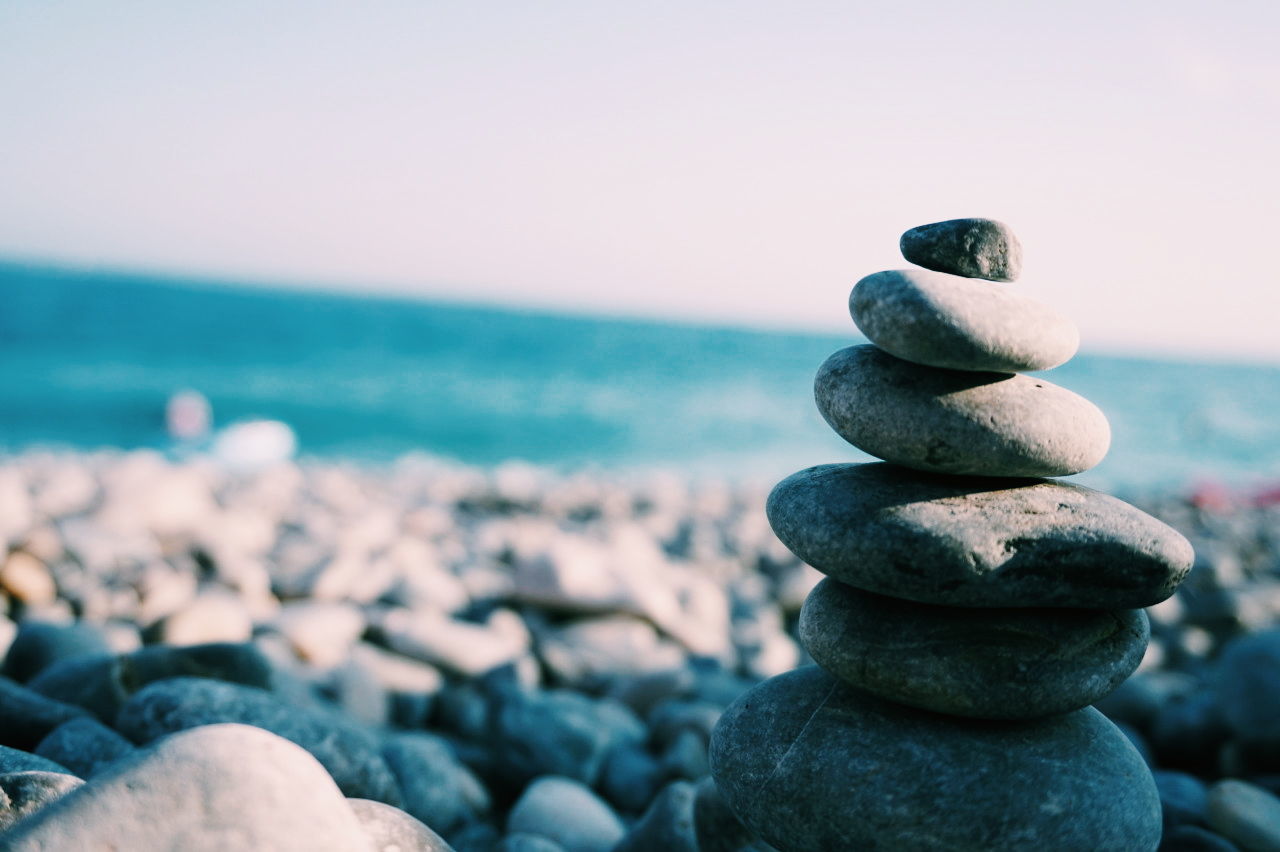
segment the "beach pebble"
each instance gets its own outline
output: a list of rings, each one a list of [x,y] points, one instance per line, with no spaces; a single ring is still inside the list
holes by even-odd
[[[153,682],[136,693],[120,710],[115,727],[134,743],[146,744],[173,732],[219,723],[237,723],[265,729],[306,749],[324,766],[346,797],[369,798],[399,806],[401,799],[396,781],[381,755],[375,736],[336,714],[327,714],[307,708],[285,705],[264,690],[216,680],[182,677]]]
[[[1245,852],[1280,852],[1280,798],[1258,786],[1236,779],[1218,781],[1209,789],[1207,805],[1208,824],[1212,829],[1238,845]]]
[[[550,672],[561,682],[573,685],[591,682],[608,676],[629,675],[677,669],[684,665],[687,654],[680,646],[661,637],[651,623],[631,615],[614,615],[583,619],[561,626],[548,628],[538,632],[537,653]]]
[[[1155,850],[1161,834],[1160,803],[1151,775],[1132,745],[1100,714],[1090,708],[1041,720],[1000,725],[942,716],[881,701],[841,683],[814,666],[763,682],[728,709],[712,739],[711,764],[717,787],[739,817],[769,843],[788,849],[882,848],[889,849],[958,848],[992,850],[1037,848]]]
[[[1217,774],[1220,751],[1232,735],[1212,690],[1202,689],[1172,699],[1165,703],[1155,717],[1150,728],[1150,741],[1157,763],[1165,768],[1182,770],[1209,777]]]
[[[514,833],[502,838],[494,848],[494,852],[564,852],[564,847],[550,839],[537,835],[525,833]]]
[[[1173,828],[1182,825],[1194,825],[1203,826],[1207,824],[1208,789],[1203,781],[1187,773],[1167,770],[1155,770],[1153,775],[1161,800],[1164,824],[1166,833]]]
[[[594,783],[609,752],[616,744],[641,742],[646,733],[643,724],[621,704],[594,701],[586,696],[569,690],[513,691],[504,696],[493,713],[490,740],[496,758],[510,778],[523,782],[541,775],[563,776],[589,784]]]
[[[27,684],[32,690],[64,702],[83,707],[105,722],[113,723],[120,708],[134,692],[152,682],[168,678],[187,677],[214,678],[264,688],[273,684],[273,669],[265,656],[252,644],[216,644],[179,646],[151,645],[123,655],[80,656],[63,660],[45,669]]]
[[[158,639],[171,646],[184,646],[214,643],[234,643],[247,642],[253,634],[253,619],[244,601],[234,592],[220,588],[210,588],[202,591],[179,609],[163,619],[158,628]]]
[[[642,813],[656,794],[665,776],[665,768],[647,750],[633,743],[623,743],[613,748],[606,757],[596,784],[597,788],[606,799],[623,811],[629,813]]]
[[[624,839],[613,848],[613,852],[649,852],[654,849],[666,852],[700,852],[694,822],[694,807],[696,792],[694,785],[685,781],[676,781],[664,788],[641,818],[630,829]]]
[[[1016,280],[1021,273],[1022,253],[1020,244],[1010,227],[998,221],[981,218],[963,218],[922,225],[906,231],[900,238],[900,250],[907,261],[932,270],[973,278],[1010,282]]]
[[[939,369],[906,362],[868,344],[839,350],[825,361],[815,377],[815,396],[819,411],[830,426],[845,440],[872,456],[915,469],[942,473],[1008,477],[1062,476],[1082,472],[1100,463],[1112,440],[1107,419],[1095,405],[1079,395],[1044,380],[1032,376]]]
[[[53,730],[68,720],[87,715],[82,708],[60,702],[29,689],[5,678],[0,678],[0,744],[27,751],[33,750],[38,743]]]
[[[1269,768],[1280,770],[1280,689],[1280,630],[1268,631],[1235,639],[1222,652],[1216,673],[1215,690],[1218,704],[1227,723],[1235,735],[1254,755],[1255,762],[1269,764]]]
[[[755,840],[755,835],[742,824],[724,801],[712,777],[706,777],[697,784],[693,813],[698,852],[739,852]]]
[[[265,731],[241,725],[213,725],[179,733],[125,758],[87,784],[77,788],[16,826],[4,839],[5,849],[18,852],[58,849],[180,849],[191,852],[219,852],[230,849],[302,849],[341,852],[369,848],[367,840],[354,814],[321,766],[301,748]]]
[[[103,630],[96,626],[83,623],[59,624],[24,619],[20,624],[7,653],[0,673],[19,682],[26,682],[50,665],[60,660],[78,656],[107,653],[111,650]]]
[[[348,603],[316,601],[293,601],[284,604],[274,619],[273,627],[286,637],[299,658],[315,667],[328,668],[338,665],[347,659],[355,643],[365,630],[365,620],[360,608]]]
[[[36,747],[34,753],[62,765],[75,774],[86,779],[91,777],[103,767],[132,752],[134,746],[115,731],[90,716],[82,716],[65,722],[49,733]]]
[[[399,785],[403,802],[402,809],[434,830],[447,834],[487,813],[490,807],[488,792],[468,768],[459,762],[453,750],[445,740],[427,733],[413,732],[394,735],[386,740],[381,753]]]
[[[768,517],[777,535],[798,557],[837,580],[873,592],[916,601],[953,606],[1115,608],[1139,608],[1167,598],[1192,566],[1191,545],[1173,529],[1118,499],[1084,487],[1055,482],[1008,481],[929,475],[880,464],[835,464],[805,469],[780,482],[768,497]]]
[[[1158,852],[1240,852],[1240,847],[1220,835],[1198,826],[1182,825],[1168,831],[1162,839]]]
[[[47,566],[33,555],[22,551],[14,551],[8,555],[0,566],[0,587],[12,597],[29,606],[37,607],[50,604],[57,598],[58,590],[52,574]]]
[[[377,801],[356,798],[346,800],[364,833],[371,843],[373,852],[454,852],[447,842],[429,827],[402,810]]]
[[[528,653],[531,647],[531,636],[522,619],[515,612],[505,609],[494,610],[482,624],[455,619],[441,612],[394,609],[383,616],[379,626],[388,646],[394,651],[467,676],[476,676],[519,659]]]
[[[1009,289],[958,276],[923,270],[895,270],[875,273],[860,280],[849,295],[849,310],[856,325],[872,343],[896,357],[916,364],[967,371],[1024,372],[1051,369],[1069,360],[1078,349],[1079,335],[1075,324],[1052,308]]]
[[[0,774],[30,771],[35,771],[72,774],[66,767],[52,760],[29,752],[0,745]]]
[[[0,809],[0,833],[7,829],[19,820],[41,809],[84,783],[81,779],[67,774],[41,771],[23,771],[0,774],[0,799],[7,801]]]
[[[1130,675],[1140,662],[1149,636],[1147,618],[1142,610],[992,609],[941,607],[879,596],[827,579],[814,590],[801,613],[800,638],[816,663],[846,682],[889,700],[950,715],[992,719],[1032,719],[1078,709],[1092,703]]]
[[[530,784],[513,807],[507,819],[507,828],[510,833],[526,833],[544,837],[557,843],[567,852],[610,852],[625,834],[624,826],[612,810],[587,787],[574,779],[550,775],[539,778]]]

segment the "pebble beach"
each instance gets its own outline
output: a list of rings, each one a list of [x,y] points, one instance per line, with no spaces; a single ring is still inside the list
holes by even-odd
[[[736,822],[708,780],[707,739],[725,707],[758,682],[811,662],[796,639],[801,604],[822,576],[792,555],[772,534],[763,510],[770,485],[659,475],[563,474],[518,463],[478,469],[415,455],[378,467],[322,461],[286,462],[248,471],[143,451],[126,453],[25,453],[0,463],[0,529],[10,548],[0,573],[5,605],[0,721],[0,848],[89,848],[161,831],[182,848],[227,848],[225,839],[185,836],[184,814],[223,809],[229,838],[255,820],[274,821],[280,848],[516,850],[766,849]],[[1183,533],[1196,548],[1195,568],[1173,597],[1149,609],[1151,641],[1136,674],[1096,705],[1129,736],[1154,770],[1164,815],[1163,849],[1280,849],[1280,503],[1266,491],[1199,490],[1121,496]],[[282,756],[268,763],[252,756],[271,749]]]

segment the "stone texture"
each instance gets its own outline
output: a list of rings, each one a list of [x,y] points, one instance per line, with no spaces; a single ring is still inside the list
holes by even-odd
[[[134,746],[116,732],[90,717],[86,716],[69,720],[56,728],[38,744],[35,750],[36,754],[60,764],[81,777],[88,778],[95,774],[103,767],[132,752]]]
[[[1110,427],[1103,413],[1093,403],[1059,386],[1031,376],[941,369],[909,363],[868,344],[838,350],[821,366],[815,380],[815,397],[820,413],[841,437],[873,456],[911,468],[942,473],[1016,477],[1058,476],[1084,472],[1102,461],[1110,444]]]
[[[768,842],[782,849],[1004,850],[1079,849],[1137,852],[1156,849],[1161,833],[1160,803],[1152,777],[1133,747],[1101,714],[1090,708],[1033,722],[1003,723],[957,719],[884,702],[842,683],[814,666],[764,681],[729,708],[712,738],[711,763],[716,784],[736,815]]]
[[[1209,791],[1207,803],[1207,815],[1209,826],[1215,831],[1235,843],[1246,852],[1280,852],[1280,799],[1263,788],[1240,780],[1228,779],[1214,784]]]
[[[249,644],[213,643],[180,647],[153,645],[122,655],[77,656],[51,665],[27,684],[32,690],[67,703],[83,707],[107,723],[113,723],[120,708],[135,692],[151,682],[178,677],[200,677],[231,681],[251,686],[266,688],[272,684],[272,666],[260,650]]]
[[[8,852],[34,852],[57,849],[180,849],[186,852],[221,852],[232,849],[325,850],[348,852],[370,848],[360,824],[323,768],[300,747],[264,731],[241,725],[212,725],[177,734],[123,759],[89,784],[81,786],[17,825],[3,840]]]
[[[70,774],[67,768],[56,762],[47,758],[21,750],[0,746],[0,774],[28,771],[38,771]]]
[[[1078,349],[1079,335],[1074,323],[1050,307],[1011,290],[967,278],[923,270],[892,270],[867,275],[854,286],[849,298],[849,310],[856,325],[871,342],[900,359],[929,366],[971,371],[1020,372],[1050,369],[1068,361]]]
[[[712,778],[708,776],[697,784],[693,811],[698,852],[737,852],[747,846],[755,839],[755,835],[741,823],[725,802]]]
[[[434,829],[447,834],[490,810],[489,793],[468,768],[459,762],[452,748],[442,738],[422,732],[408,732],[387,738],[382,754],[400,787],[404,811]]]
[[[26,682],[55,661],[83,655],[107,653],[110,649],[106,638],[101,629],[85,623],[57,624],[25,619],[20,625],[4,659],[3,668],[0,673],[19,682]]]
[[[5,678],[0,677],[0,744],[28,751],[33,750],[42,739],[58,726],[71,719],[88,714],[82,708],[60,702],[26,688]]]
[[[80,778],[62,773],[38,771],[24,771],[0,774],[0,796],[6,803],[0,810],[0,833],[21,819],[38,811],[84,783]]]
[[[238,723],[262,728],[299,745],[313,755],[328,771],[343,794],[353,798],[369,798],[395,805],[402,803],[397,784],[381,754],[376,737],[341,717],[306,708],[286,705],[267,692],[250,687],[202,678],[173,678],[153,683],[136,693],[120,711],[115,727],[133,742],[148,743],[173,732],[218,723]]]
[[[624,839],[613,848],[612,852],[649,852],[654,849],[666,852],[700,852],[695,828],[694,811],[696,792],[694,785],[686,781],[676,781],[664,788],[639,821],[632,826]]]
[[[1010,227],[998,221],[982,218],[966,218],[943,221],[915,227],[905,232],[900,239],[900,250],[907,261],[929,269],[967,277],[1010,282],[1016,280],[1021,271],[1022,253],[1020,244]]]
[[[447,842],[429,827],[402,810],[380,802],[364,799],[348,799],[348,804],[371,843],[373,852],[454,852]]]
[[[1192,546],[1173,529],[1120,500],[1080,486],[1055,482],[935,476],[882,464],[817,466],[794,474],[775,486],[766,508],[775,533],[801,559],[837,580],[877,593],[921,602],[957,606],[1006,607],[1139,608],[1167,599],[1192,566]]]
[[[1280,714],[1276,710],[1280,705],[1280,628],[1236,639],[1229,643],[1222,653],[1216,675],[1215,692],[1222,715],[1233,733],[1249,753],[1249,764],[1280,771]]]
[[[1031,719],[1080,709],[1109,692],[1137,668],[1149,639],[1148,619],[1142,610],[1000,609],[942,607],[883,597],[828,579],[817,585],[804,606],[798,627],[802,641],[816,663],[840,679],[888,700],[952,715],[991,719]]]
[[[544,776],[531,784],[516,803],[508,816],[507,829],[511,834],[526,833],[547,838],[559,844],[567,852],[610,852],[625,834],[624,826],[610,808],[587,787],[572,779],[555,776]]]

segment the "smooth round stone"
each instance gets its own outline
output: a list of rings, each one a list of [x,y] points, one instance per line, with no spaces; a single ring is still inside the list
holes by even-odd
[[[624,838],[625,828],[613,811],[586,786],[570,778],[548,775],[535,780],[524,792],[508,814],[507,828],[509,833],[526,833],[544,837],[558,843],[567,852],[609,852]]]
[[[955,477],[914,472],[886,464],[830,464],[802,470],[779,483],[768,497],[767,513],[774,532],[797,557],[833,578],[865,590],[924,603],[977,607],[1057,607],[1106,609],[1146,607],[1168,598],[1192,566],[1193,552],[1187,540],[1170,527],[1119,499],[1081,486],[1057,482]]]
[[[1110,445],[1110,427],[1103,413],[1089,401],[1063,388],[1032,376],[939,369],[906,362],[868,344],[839,350],[821,366],[815,380],[815,397],[819,411],[840,437],[873,456],[911,468],[942,473],[1016,477],[1059,476],[1082,472],[1100,463]]]
[[[1207,818],[1210,827],[1248,852],[1280,852],[1280,799],[1261,787],[1236,779],[1218,781],[1209,790],[1207,801]]]
[[[849,296],[849,310],[856,325],[873,343],[894,356],[918,364],[968,371],[1022,372],[1048,369],[1066,362],[1075,354],[1079,343],[1078,329],[1070,320],[1048,306],[1013,291],[981,281],[937,272],[910,269],[879,272],[860,279]]]
[[[1007,282],[1016,280],[1021,271],[1022,253],[1020,243],[1008,225],[997,221],[983,218],[963,218],[922,225],[906,231],[900,239],[900,250],[907,261],[929,269],[961,276]]]
[[[966,850],[1088,849],[1133,852],[1156,849],[1161,835],[1160,802],[1150,772],[1124,735],[1093,708],[1030,722],[1000,723],[958,719],[885,702],[838,681],[816,667],[806,667],[759,684],[728,709],[711,742],[711,771],[722,796],[742,821],[782,852],[843,849]]]
[[[1032,719],[1080,709],[1111,691],[1139,666],[1149,638],[1149,624],[1142,610],[1007,609],[1001,610],[944,607],[886,598],[826,578],[812,591],[800,615],[800,639],[815,661],[834,676],[885,699],[952,715],[991,719]]]
[[[346,800],[372,845],[374,852],[453,852],[448,843],[429,827],[402,810],[377,801],[356,798]]]

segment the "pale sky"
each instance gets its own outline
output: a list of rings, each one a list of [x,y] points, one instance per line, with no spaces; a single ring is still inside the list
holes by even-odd
[[[1022,236],[1025,292],[1059,307],[1079,323],[1086,349],[1280,361],[1280,50],[1280,4],[1273,2],[707,2],[349,2],[0,0],[0,257],[416,293],[477,301],[823,330],[851,330],[845,304],[850,285],[866,273],[902,266],[897,237],[910,226],[970,214],[1005,220]]]

